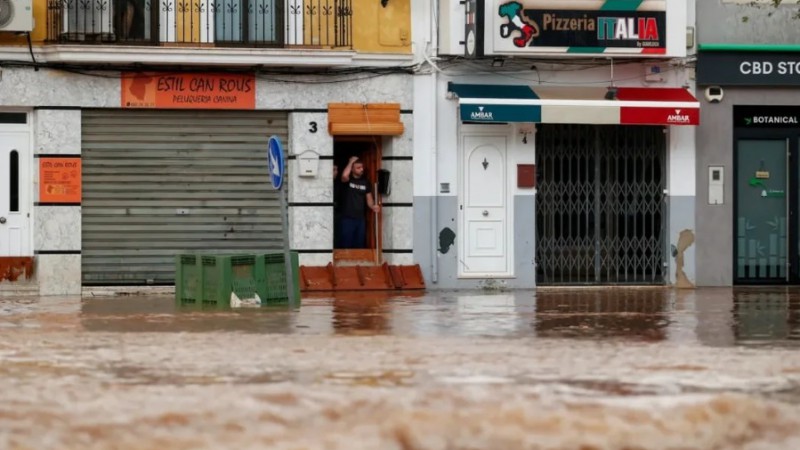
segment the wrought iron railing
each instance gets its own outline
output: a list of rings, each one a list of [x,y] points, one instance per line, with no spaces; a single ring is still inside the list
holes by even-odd
[[[141,45],[168,45],[272,47],[352,48],[353,18],[353,0],[48,0],[48,41],[62,43]]]

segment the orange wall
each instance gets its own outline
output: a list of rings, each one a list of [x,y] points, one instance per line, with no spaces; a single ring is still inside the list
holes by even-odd
[[[353,36],[355,49],[362,52],[401,53],[411,53],[411,19],[410,0],[389,0],[385,8],[381,6],[380,0],[353,0],[354,15],[353,19],[354,31]]]

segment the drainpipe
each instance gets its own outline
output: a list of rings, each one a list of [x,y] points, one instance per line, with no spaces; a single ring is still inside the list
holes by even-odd
[[[431,75],[433,84],[434,102],[435,104],[434,109],[433,130],[431,134],[432,138],[432,167],[434,183],[431,210],[431,222],[432,226],[431,233],[432,256],[431,267],[431,280],[434,284],[438,282],[438,239],[437,241],[439,199],[438,192],[438,186],[439,182],[438,175],[438,135],[437,131],[438,121],[438,85],[435,70]]]
[[[439,201],[438,192],[439,179],[438,178],[438,105],[439,101],[438,94],[438,89],[437,70],[432,70],[430,75],[433,85],[434,113],[431,137],[432,144],[431,153],[432,168],[434,184],[433,189],[433,195],[431,199],[431,247],[432,251],[431,266],[431,282],[435,284],[438,283],[438,242],[437,238]],[[438,55],[438,25],[437,20],[438,16],[439,0],[431,1],[433,10],[431,16],[431,37],[430,35],[431,48],[434,52],[434,57]]]

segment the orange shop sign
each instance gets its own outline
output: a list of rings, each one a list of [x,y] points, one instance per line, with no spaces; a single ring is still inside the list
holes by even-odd
[[[122,73],[121,84],[121,107],[127,108],[182,109],[255,109],[255,92],[256,82],[254,74],[233,74],[179,73],[175,74],[165,73],[129,73]]]
[[[80,157],[50,157],[50,158],[39,158],[39,172],[40,176],[39,189],[39,201],[42,203],[80,203],[82,186],[81,177],[81,161]]]

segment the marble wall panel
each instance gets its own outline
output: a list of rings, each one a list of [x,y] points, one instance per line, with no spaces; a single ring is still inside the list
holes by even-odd
[[[400,103],[402,109],[411,109],[413,105],[413,76],[406,74],[392,74],[373,78],[321,83],[319,76],[298,76],[292,77],[292,82],[276,81],[264,78],[257,78],[257,86],[256,109],[281,109],[285,110],[300,109],[327,109],[327,103]],[[331,76],[324,76],[327,81],[331,81]]]
[[[414,152],[413,139],[413,115],[409,114],[401,114],[401,121],[404,125],[404,133],[399,136],[387,137],[384,139],[383,156],[413,156]]]
[[[290,235],[291,249],[311,249],[330,250],[333,245],[333,211],[332,207],[312,207],[294,206],[290,208],[289,217],[292,228]]]
[[[289,160],[289,174],[291,186],[289,190],[289,201],[292,203],[333,203],[333,177],[332,173],[333,161],[329,159],[319,161],[317,175],[312,177],[306,176],[299,176],[299,161],[295,160]]]
[[[302,266],[325,266],[333,261],[332,253],[299,253],[299,264]]]
[[[106,76],[94,76],[74,74],[52,69],[42,69],[35,71],[31,68],[3,68],[2,87],[0,91],[0,105],[17,106],[59,106],[92,107],[108,107],[112,108],[120,106],[120,87],[121,83],[115,72],[111,72]]]
[[[81,154],[81,110],[53,110],[41,109],[34,112],[34,154],[64,154],[77,155]]]
[[[290,147],[293,155],[297,155],[309,150],[314,151],[321,156],[333,156],[333,138],[328,132],[328,121],[327,112],[315,112],[311,113],[303,112],[294,112],[289,114],[289,133]],[[323,107],[327,110],[327,104]]]
[[[81,206],[36,206],[34,217],[34,249],[39,250],[81,250]]]
[[[59,254],[56,255],[46,254],[36,256],[37,271],[37,278],[39,282],[39,292],[41,296],[72,295],[81,295],[81,255],[65,254],[67,255]]]
[[[384,253],[384,260],[388,263],[392,265],[410,265],[415,264],[413,254],[409,253],[395,253],[397,254],[389,253]]]
[[[383,209],[383,234],[384,238],[383,245],[384,249],[409,250],[413,248],[413,208],[409,207],[387,207]]]

